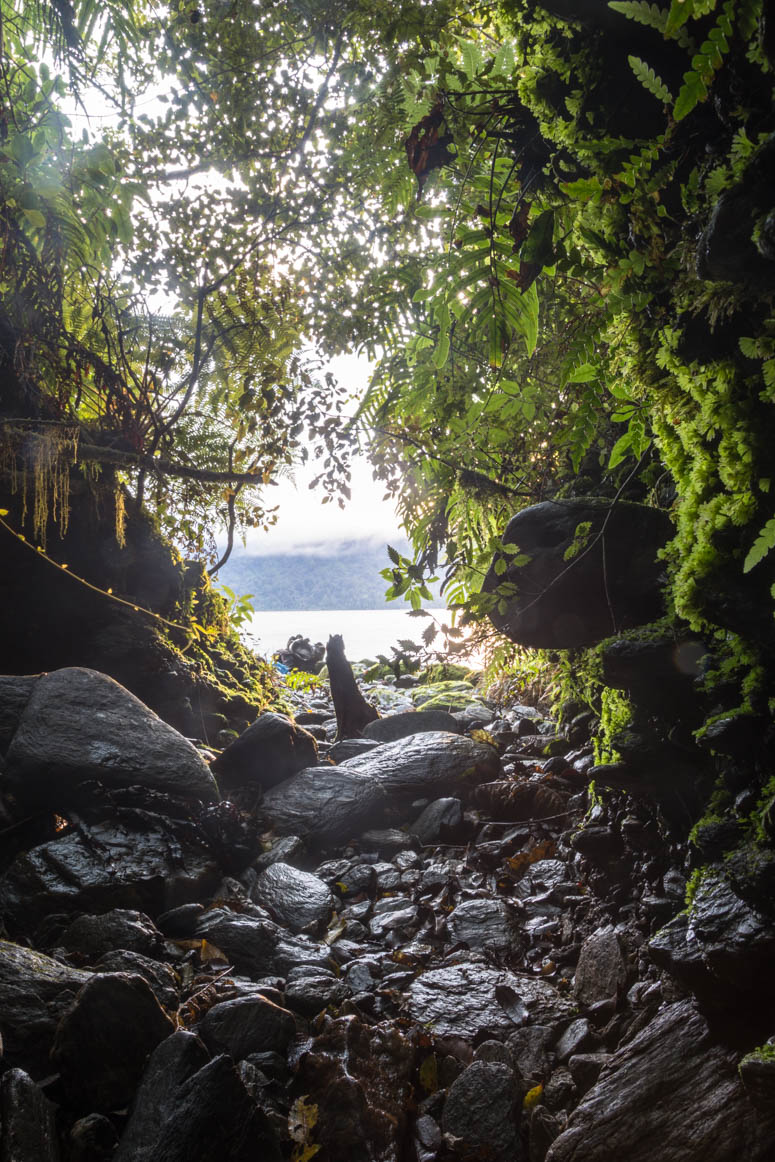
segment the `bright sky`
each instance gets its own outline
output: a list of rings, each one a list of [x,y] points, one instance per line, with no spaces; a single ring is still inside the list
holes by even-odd
[[[351,487],[352,499],[342,510],[335,501],[322,504],[323,491],[309,491],[308,484],[319,472],[319,467],[311,463],[296,471],[294,481],[285,478],[265,493],[266,502],[280,507],[278,523],[268,531],[249,530],[245,549],[240,545],[235,545],[234,556],[285,553],[330,553],[337,544],[352,540],[372,540],[393,544],[404,539],[392,501],[384,501],[384,485],[373,480],[370,466],[365,459],[357,459],[353,464]],[[341,356],[332,360],[329,369],[351,393],[363,394],[370,370],[368,361],[357,356]]]

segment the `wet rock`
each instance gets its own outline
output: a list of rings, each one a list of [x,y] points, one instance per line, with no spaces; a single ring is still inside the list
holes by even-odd
[[[264,798],[263,808],[278,832],[300,834],[328,844],[346,840],[377,824],[391,801],[402,794],[416,796],[427,791],[451,790],[467,782],[476,782],[498,772],[499,760],[495,748],[462,736],[438,732],[428,732],[381,746],[375,751],[330,768],[313,768],[305,770],[268,791]]]
[[[518,1131],[519,1113],[518,1094],[513,1073],[507,1065],[493,1062],[475,1061],[462,1072],[449,1089],[443,1110],[442,1129],[453,1147],[455,1156],[470,1162],[479,1162],[484,1158],[496,1162],[519,1162],[523,1155]]]
[[[210,1008],[198,1027],[199,1036],[213,1054],[227,1053],[236,1061],[254,1052],[279,1051],[284,1053],[296,1034],[296,1025],[291,1013],[256,993],[253,997],[240,998],[219,1003]]]
[[[276,832],[297,834],[311,838],[323,844],[332,844],[350,839],[369,826],[380,823],[389,801],[387,790],[369,775],[353,769],[346,763],[338,766],[306,769],[266,792],[262,806]]]
[[[318,755],[316,742],[311,734],[282,714],[265,712],[222,753],[211,766],[221,785],[226,788],[247,785],[255,785],[265,788],[272,787],[299,771],[316,763]]]
[[[673,526],[666,512],[631,502],[612,503],[602,498],[578,498],[559,501],[547,501],[524,509],[510,520],[502,541],[518,545],[519,555],[497,554],[481,588],[483,592],[495,592],[503,582],[516,586],[517,596],[508,598],[508,611],[489,615],[497,629],[522,645],[541,648],[574,648],[593,644],[623,629],[655,620],[662,611],[661,591],[662,567],[656,555],[672,536]],[[575,553],[571,550],[582,525],[585,543]],[[507,571],[499,573],[496,568],[504,560]]]
[[[60,938],[61,946],[71,952],[76,952],[92,963],[107,952],[119,949],[130,950],[151,957],[160,950],[163,944],[163,937],[149,917],[138,911],[127,909],[114,909],[98,915],[85,915],[78,917],[69,924]]]
[[[619,856],[622,850],[622,841],[618,833],[610,826],[603,824],[590,824],[583,827],[572,836],[571,843],[574,849],[594,863],[602,865]],[[593,772],[598,769],[593,767]]]
[[[739,1066],[739,1076],[751,1100],[760,1112],[766,1115],[775,1108],[775,1047],[770,1039],[769,1043],[744,1057]]]
[[[571,1022],[564,1031],[554,1047],[554,1051],[558,1061],[565,1064],[571,1056],[580,1052],[590,1040],[591,1034],[591,1027],[589,1021],[585,1018],[580,1018]]]
[[[626,964],[616,935],[612,926],[607,926],[592,933],[583,943],[577,964],[574,982],[574,993],[580,1004],[589,1007],[611,998],[616,999],[624,987],[627,976]]]
[[[549,1052],[549,1046],[554,1037],[551,1027],[536,1024],[532,1024],[515,1031],[509,1035],[507,1043],[518,1072],[526,1081],[534,1085],[546,1080],[550,1073],[553,1059]]]
[[[424,846],[437,842],[450,842],[459,835],[463,820],[463,808],[460,799],[452,797],[444,797],[433,801],[425,808],[409,829]]]
[[[333,745],[328,752],[328,756],[334,763],[338,764],[352,758],[361,756],[373,750],[381,744],[377,740],[365,737],[363,738],[343,739]]]
[[[760,1008],[763,1001],[772,1012],[769,996],[772,960],[775,955],[775,922],[751,907],[737,895],[721,871],[710,870],[699,883],[688,914],[681,914],[665,926],[649,943],[649,950],[654,961],[686,982],[707,1003],[719,1008],[727,1007],[730,988],[744,1003],[750,1001]]]
[[[71,800],[76,787],[87,780],[97,780],[108,787],[124,787],[137,784],[187,798],[214,801],[219,798],[217,787],[207,765],[192,744],[114,680],[96,671],[72,666],[44,675],[36,682],[6,755],[6,781],[19,803],[28,806],[65,807]]]
[[[578,1053],[571,1056],[567,1062],[569,1070],[579,1093],[584,1094],[596,1083],[602,1070],[611,1058],[611,1054],[598,1052],[596,1053]]]
[[[95,972],[110,973],[134,973],[146,980],[160,1004],[165,1008],[176,1009],[180,998],[180,980],[171,966],[129,950],[116,950],[105,954],[97,960],[93,967]]]
[[[204,912],[204,906],[197,902],[191,902],[166,911],[157,917],[157,925],[166,937],[175,938],[186,938],[192,935],[197,922]]]
[[[118,1136],[112,1122],[104,1115],[93,1113],[77,1120],[71,1128],[68,1137],[68,1162],[112,1162],[118,1140]]]
[[[431,731],[441,731],[455,733],[462,733],[461,725],[453,715],[444,710],[427,710],[423,709],[395,714],[370,722],[363,729],[363,737],[381,742],[393,742],[420,733]]]
[[[20,676],[0,675],[0,755],[4,755],[8,748],[15,732],[23,712],[39,679],[39,676]]]
[[[427,970],[409,986],[406,1003],[408,1014],[417,1024],[431,1027],[435,1035],[461,1037],[469,1041],[487,1039],[505,1040],[527,1017],[540,1024],[544,1018],[554,1021],[572,1016],[573,1004],[563,997],[546,981],[492,968],[481,961],[473,959],[465,963]]]
[[[221,949],[237,970],[256,977],[274,974],[284,976],[294,967],[300,964],[310,964],[323,968],[327,967],[328,949],[318,945],[302,935],[292,935],[268,919],[262,919],[217,908],[206,913],[197,926],[196,934]]]
[[[336,978],[333,973],[301,966],[300,968],[289,973],[285,991],[285,1002],[289,1008],[309,1018],[313,1017],[330,1005],[339,1005],[348,991],[344,982]],[[353,989],[356,993],[361,989]]]
[[[599,1082],[589,1091],[572,1114],[566,1130],[555,1140],[547,1156],[547,1162],[608,1162],[613,1157],[627,1158],[629,1162],[652,1162],[657,1142],[660,1156],[675,1162],[728,1162],[732,1157],[761,1162],[770,1157],[775,1138],[772,1114],[768,1122],[758,1116],[736,1072],[734,1056],[713,1043],[706,1024],[691,1002],[683,1001],[665,1007],[643,1031],[613,1055]]]
[[[73,968],[34,950],[0,940],[0,1027],[4,1044],[3,1059],[6,1066],[21,1066],[38,1081],[51,1074],[49,1055],[59,1021],[70,1006],[78,990],[91,978],[91,974]]]
[[[378,1162],[399,1157],[406,1132],[409,1098],[413,1091],[411,1083],[415,1060],[415,1033],[402,1031],[397,1024],[385,1021],[369,1027],[353,1016],[333,1020],[329,1018],[299,1062],[297,1078],[301,1093],[314,1094],[318,1110],[318,1121],[311,1131],[309,1145],[320,1145],[320,1158],[328,1162],[345,1158],[350,1162]]]
[[[150,987],[142,977],[133,974],[118,973],[93,976],[81,989],[72,1008],[61,1021],[50,1056],[61,1072],[63,1085],[69,1100],[75,1107],[104,1112],[124,1106],[130,1101],[151,1051],[174,1031],[174,1024],[160,1006]]]
[[[359,844],[364,850],[377,853],[381,859],[389,859],[397,853],[415,848],[416,842],[413,836],[396,828],[387,829],[373,829],[362,833],[359,839]]]
[[[544,1088],[542,1098],[545,1105],[549,1110],[556,1113],[565,1110],[569,1110],[575,1103],[577,1096],[577,1089],[571,1073],[568,1069],[561,1066],[554,1070]]]
[[[77,827],[17,858],[0,880],[0,910],[15,924],[28,929],[53,912],[101,912],[110,907],[137,909],[152,916],[184,903],[208,897],[223,875],[204,840],[193,825],[125,807],[118,814],[87,823],[84,818]]]
[[[200,1039],[193,1034],[180,1029],[159,1044],[149,1059],[130,1111],[130,1116],[121,1138],[114,1162],[156,1162],[155,1147],[163,1123],[174,1114],[176,1095],[181,1086],[208,1062],[208,1055]]]
[[[316,876],[280,861],[271,865],[260,873],[250,894],[253,900],[267,909],[279,924],[294,933],[317,930],[328,924],[333,908],[334,898],[328,886]]]
[[[506,901],[490,897],[483,897],[479,899],[466,900],[457,905],[447,918],[447,925],[453,941],[463,943],[473,950],[482,951],[486,949],[516,955],[519,949],[524,950],[524,942],[516,914]]]
[[[59,1162],[60,1154],[55,1112],[55,1107],[32,1080],[22,1069],[14,1068],[5,1073],[0,1082],[0,1157],[3,1162]]]
[[[533,1110],[530,1118],[529,1139],[529,1162],[543,1162],[552,1143],[564,1127],[566,1119],[564,1115],[553,1114],[544,1106],[539,1104]]]

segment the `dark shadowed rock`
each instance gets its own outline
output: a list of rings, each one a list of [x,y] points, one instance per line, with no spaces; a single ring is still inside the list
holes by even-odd
[[[0,908],[14,924],[29,930],[51,912],[102,912],[111,907],[129,908],[155,915],[178,905],[207,897],[223,875],[198,830],[191,824],[124,807],[118,815],[87,824],[85,818],[78,827],[18,857],[0,880]]]
[[[42,676],[34,686],[6,756],[8,785],[20,803],[29,805],[64,806],[70,801],[77,785],[93,778],[112,788],[137,784],[204,801],[218,800],[217,786],[205,762],[191,743],[161,719],[132,694],[106,675],[80,667],[69,667]]]
[[[176,1087],[169,1095],[169,1102],[160,1113],[160,1124],[152,1146],[134,1154],[124,1151],[121,1142],[116,1162],[252,1162],[280,1162],[281,1152],[265,1114],[260,1111],[251,1098],[231,1058],[222,1054],[202,1067],[199,1071]]]
[[[626,982],[626,964],[617,938],[612,925],[598,930],[587,937],[582,946],[577,965],[574,983],[574,992],[580,1004],[589,1007],[610,998],[617,999]]]
[[[60,944],[69,951],[78,953],[90,962],[99,959],[104,953],[120,949],[131,950],[151,957],[161,950],[163,943],[163,936],[147,915],[134,910],[117,908],[99,915],[82,915],[71,922],[60,937]]]
[[[463,821],[463,808],[460,799],[453,797],[444,797],[430,802],[408,830],[416,836],[424,846],[437,842],[449,842],[458,837]]]
[[[0,755],[5,754],[10,744],[24,710],[35,686],[39,680],[39,676],[24,676],[0,675]]]
[[[406,1130],[409,1099],[413,1092],[412,1077],[415,1061],[415,1035],[390,1022],[383,1022],[370,1027],[353,1017],[327,1018],[322,1031],[301,1057],[298,1068],[298,1083],[303,1093],[314,1094],[318,1109],[318,1120],[311,1132],[311,1145],[320,1145],[320,1158],[352,1162],[383,1162],[400,1156]]]
[[[110,1119],[103,1114],[93,1113],[78,1119],[70,1129],[67,1145],[67,1154],[68,1162],[113,1162],[116,1147],[118,1143],[118,1134]]]
[[[209,1009],[198,1028],[199,1035],[204,1043],[215,1054],[227,1052],[236,1062],[251,1053],[277,1050],[284,1054],[296,1033],[296,1025],[291,1013],[262,996],[257,995],[218,1003]]]
[[[59,1162],[60,1153],[54,1106],[27,1074],[23,1070],[16,1068],[6,1073],[0,1082],[0,1159],[4,1162]]]
[[[437,792],[475,784],[496,776],[500,769],[500,761],[496,748],[488,743],[442,731],[430,731],[386,744],[374,753],[349,760],[340,768],[369,775],[391,793],[420,793]]]
[[[224,952],[237,971],[258,977],[274,974],[284,976],[294,967],[300,964],[308,964],[324,968],[328,965],[328,948],[314,943],[302,934],[294,936],[268,919],[261,919],[219,908],[206,913],[196,927],[196,935],[206,939]]]
[[[173,1022],[160,1006],[148,983],[138,975],[117,973],[93,976],[80,991],[73,1007],[64,1017],[58,1029],[51,1056],[62,1075],[62,1081],[70,1102],[76,1107],[105,1112],[125,1105],[131,1100],[151,1051],[175,1030]]]
[[[547,1156],[547,1162],[609,1162],[613,1158],[625,1158],[630,1162],[652,1162],[656,1156],[675,1162],[726,1162],[738,1158],[758,1162],[771,1158],[775,1139],[775,1121],[770,1110],[769,1122],[758,1116],[737,1074],[735,1057],[714,1043],[705,1022],[691,1002],[685,1001],[665,1007],[639,1035],[614,1054],[598,1081],[571,1116],[567,1129],[555,1140]]]
[[[329,887],[318,877],[281,862],[276,862],[260,873],[251,892],[251,898],[269,911],[279,924],[295,933],[324,926],[330,918],[333,907],[334,899]]]
[[[352,758],[361,756],[379,746],[379,742],[374,739],[362,738],[344,739],[333,744],[328,752],[327,757],[338,764]]]
[[[133,951],[120,949],[106,953],[93,964],[94,971],[100,973],[130,973],[138,975],[146,980],[160,1004],[166,1009],[177,1009],[180,999],[181,983],[180,978],[169,964],[158,961]]]
[[[497,629],[519,644],[542,648],[572,648],[593,644],[623,629],[652,621],[662,613],[661,583],[662,567],[656,554],[670,539],[674,528],[668,516],[660,510],[633,503],[592,497],[543,502],[526,508],[511,519],[503,535],[503,543],[518,545],[519,554],[497,554],[481,588],[490,594],[506,583],[516,591],[504,596],[509,608],[503,613],[494,611],[489,615]],[[505,562],[506,570],[499,573],[499,562]]]
[[[312,735],[283,714],[265,712],[213,762],[212,767],[221,785],[225,787],[252,785],[268,788],[274,786],[303,768],[315,765],[318,756],[317,743]]]
[[[72,1004],[75,994],[91,977],[90,973],[80,971],[34,950],[0,940],[0,1024],[4,1045],[4,1060],[7,1065],[24,1067],[36,1079],[42,1079],[52,1073],[49,1055],[59,1021]]]
[[[519,1162],[523,1155],[518,1130],[520,1107],[518,1093],[513,1072],[507,1065],[495,1062],[475,1061],[450,1086],[444,1107],[441,1129],[454,1140],[455,1156],[469,1162],[479,1162],[485,1158],[490,1162]]]
[[[458,720],[451,714],[443,710],[418,710],[394,714],[368,723],[363,729],[362,734],[364,738],[384,742],[391,742],[408,737],[414,734],[432,731],[444,731],[454,733],[462,733],[463,728]]]
[[[155,1162],[154,1149],[164,1122],[174,1115],[177,1092],[183,1084],[208,1062],[208,1054],[198,1037],[183,1030],[178,1030],[159,1044],[149,1059],[139,1087],[133,1101],[128,1122],[123,1133],[114,1162]]]
[[[347,990],[344,980],[338,979],[331,972],[302,965],[288,974],[285,992],[285,1002],[289,1008],[311,1018],[330,1005],[339,1005],[344,998]]]

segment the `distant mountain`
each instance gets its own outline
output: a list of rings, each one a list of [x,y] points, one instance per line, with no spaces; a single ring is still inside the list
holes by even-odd
[[[313,610],[399,608],[402,602],[386,603],[385,594],[388,584],[378,573],[390,565],[385,545],[368,541],[352,541],[342,545],[335,551],[318,555],[304,553],[249,556],[245,553],[231,558],[219,573],[218,580],[240,594],[252,594],[252,604],[256,610]],[[405,543],[394,546],[403,554],[409,551]]]

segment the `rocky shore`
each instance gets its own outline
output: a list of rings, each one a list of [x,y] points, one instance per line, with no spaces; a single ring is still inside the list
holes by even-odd
[[[294,715],[264,714],[218,757],[175,731],[111,678],[76,666],[36,677],[0,677],[0,776],[2,843],[0,973],[0,1161],[5,1162],[309,1162],[599,1162],[668,1159],[672,1162],[768,1162],[775,1154],[775,1017],[771,983],[775,922],[728,867],[718,866],[693,882],[686,836],[645,801],[614,791],[595,795],[591,722],[576,713],[552,722],[545,707],[489,704],[466,682],[408,689],[371,686],[383,714],[359,739],[334,742],[336,722],[326,689],[294,695]]]

